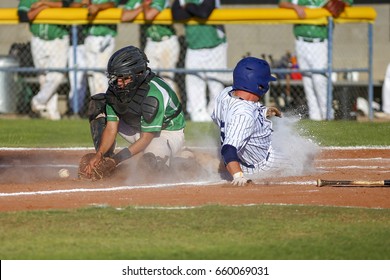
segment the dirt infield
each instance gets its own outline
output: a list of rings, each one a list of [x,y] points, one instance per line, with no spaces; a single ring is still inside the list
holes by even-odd
[[[20,149],[0,149],[0,211],[11,211],[49,209],[65,209],[105,205],[116,207],[141,206],[187,207],[212,204],[229,205],[256,204],[285,204],[318,205],[381,208],[390,208],[390,187],[316,187],[317,178],[332,180],[381,180],[390,179],[390,150],[385,148],[358,148],[334,149],[328,148],[322,150],[315,160],[314,168],[305,176],[281,176],[258,179],[253,185],[245,187],[234,187],[216,175],[212,178],[196,178],[188,181],[160,180],[150,177],[136,180],[138,174],[131,174],[129,166],[124,166],[111,178],[98,182],[80,181],[77,177],[77,168],[79,159],[86,151],[74,149],[64,150],[42,149],[38,150]],[[60,179],[57,171],[62,168],[68,168],[71,174],[70,178]]]

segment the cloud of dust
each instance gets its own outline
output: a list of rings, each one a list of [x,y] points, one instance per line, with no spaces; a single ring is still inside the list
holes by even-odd
[[[160,183],[167,183],[171,182],[180,183],[200,181],[218,181],[222,179],[230,180],[230,176],[222,164],[220,165],[221,161],[219,152],[220,148],[218,133],[206,133],[203,131],[198,131],[194,134],[199,135],[194,142],[187,143],[182,155],[185,159],[190,155],[188,159],[172,160],[169,172],[156,172],[143,174],[143,170],[138,170],[133,167],[132,170],[136,170],[137,175],[127,179],[128,184],[137,182],[150,183],[158,181]],[[288,168],[283,167],[283,176],[297,176],[307,174],[315,171],[314,164],[314,159],[320,150],[319,146],[310,139],[300,136],[299,131],[296,125],[300,117],[290,116],[285,116],[282,118],[272,118],[274,131],[272,138],[272,144],[275,150],[286,158],[286,166],[292,166]],[[216,125],[211,122],[210,125]]]
[[[275,150],[287,158],[291,167],[290,169],[283,170],[283,174],[289,176],[294,176],[306,174],[314,171],[314,158],[320,152],[320,147],[312,140],[301,136],[296,125],[299,120],[299,116],[284,116],[281,118],[274,118],[272,119],[274,131],[272,138],[272,144]]]

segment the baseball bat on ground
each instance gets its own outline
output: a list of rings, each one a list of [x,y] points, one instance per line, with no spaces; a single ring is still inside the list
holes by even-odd
[[[354,186],[375,187],[389,187],[390,185],[390,180],[367,181],[365,180],[324,180],[318,179],[317,182],[317,187],[328,186]]]

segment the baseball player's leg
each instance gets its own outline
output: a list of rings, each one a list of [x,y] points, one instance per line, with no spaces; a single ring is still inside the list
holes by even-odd
[[[190,115],[192,121],[197,122],[211,121],[211,117],[207,111],[206,83],[204,79],[204,75],[201,73],[197,73],[195,74],[187,74],[185,79],[186,83],[187,110]],[[187,52],[185,61],[186,69],[200,69],[205,68],[205,62],[203,58],[208,52],[202,49],[196,50],[188,49]]]
[[[389,114],[390,114],[390,64],[388,64],[386,72],[382,89],[382,109],[384,113]]]
[[[158,73],[158,75],[165,79],[165,80],[171,87],[177,93],[177,86],[174,79],[175,77],[175,73],[170,71],[157,71],[159,69],[175,69],[177,65],[179,59],[180,47],[177,36],[172,36],[168,39],[164,40],[160,42],[155,42],[148,38],[146,44],[145,49],[145,53],[149,60],[149,67]]]
[[[61,119],[61,116],[58,107],[58,93],[54,93],[50,98],[47,103],[46,106],[47,109],[46,112],[42,112],[42,116],[49,119],[53,120],[57,120]]]
[[[87,64],[89,68],[99,68],[106,69],[107,63],[113,51],[115,46],[115,42],[113,37],[109,36],[86,36],[85,43]],[[91,95],[93,95],[104,92],[106,91],[108,84],[107,78],[104,72],[90,71],[88,74],[88,82],[90,90]]]
[[[69,105],[72,112],[76,114],[83,108],[84,104],[85,97],[87,89],[87,81],[85,72],[81,71],[69,71],[68,77],[70,85],[70,89],[68,97],[69,99]],[[87,67],[86,63],[85,52],[85,45],[77,45],[76,50],[77,62],[78,68],[83,68]],[[73,57],[73,49],[71,46],[69,49],[68,65],[70,68],[74,66]],[[77,105],[75,98],[75,93],[77,98]]]
[[[319,106],[319,105],[314,87],[312,76],[312,73],[308,72],[302,73],[302,81],[308,108],[309,118],[312,120],[322,120],[321,112]],[[315,52],[313,49],[313,43],[296,40],[295,42],[295,46],[297,54],[297,58],[299,65],[300,70],[309,70],[313,67],[312,63],[315,58]]]
[[[170,165],[172,157],[179,153],[182,149],[184,144],[184,134],[183,130],[174,131],[170,131],[162,130],[159,137],[154,138],[145,150],[142,157],[140,158],[139,165],[142,170],[148,170],[151,172],[162,172],[162,174],[168,171],[168,168]]]
[[[269,176],[273,172],[277,172],[279,171],[286,172],[293,167],[292,161],[286,156],[282,154],[271,146],[270,146],[268,150],[268,154],[267,158],[257,164],[256,164],[254,168],[247,168],[243,166],[242,167],[243,172],[251,179],[259,178],[262,176]]]
[[[96,86],[95,90],[97,93],[106,92],[108,85],[108,80],[106,76],[105,72],[107,65],[107,63],[109,60],[114,51],[115,45],[115,39],[111,36],[105,36],[101,46],[100,51],[97,56],[97,60],[96,67],[100,68],[105,70],[102,72],[95,72],[95,86]]]
[[[151,69],[155,71],[160,68],[163,68],[161,67],[160,66],[159,57],[161,54],[161,49],[159,43],[154,41],[149,38],[147,38],[144,51],[149,61],[148,65]]]
[[[215,99],[218,95],[225,87],[224,83],[226,79],[225,78],[224,73],[214,72],[210,72],[206,74],[207,78],[207,82],[209,93],[209,101],[207,106],[207,110],[210,116],[214,108],[214,103]],[[214,48],[209,50],[208,56],[205,58],[209,61],[210,69],[227,69],[227,43],[224,43]]]
[[[314,74],[312,75],[313,85],[315,90],[316,100],[317,98],[318,109],[320,113],[320,118],[321,120],[325,120],[327,116],[327,82],[328,84],[327,77],[323,74]],[[331,109],[331,120],[333,117],[333,109]]]
[[[123,121],[121,121],[119,122],[118,133],[119,135],[130,144],[132,144],[137,140],[140,138],[140,131],[136,127],[132,126],[127,123]]]
[[[172,131],[162,130],[159,137],[154,138],[148,147],[145,149],[144,153],[152,153],[158,157],[163,158],[168,157],[168,159],[180,152],[184,144],[184,134],[183,130]]]
[[[39,112],[47,111],[48,115],[47,117],[51,119],[59,119],[58,100],[58,96],[54,97],[58,88],[62,82],[64,78],[64,74],[60,72],[49,71],[45,76],[45,81],[41,86],[40,90],[37,95],[33,98],[32,103],[32,109],[35,111],[41,111]],[[64,38],[41,42],[43,48],[45,49],[46,59],[41,58],[39,62],[43,65],[39,65],[44,68],[50,67],[59,68],[66,68],[67,62],[67,56],[63,54],[68,54],[69,38],[70,37],[66,36]]]
[[[325,120],[327,116],[327,98],[328,100],[327,91],[328,79],[325,73],[313,73],[312,75],[314,90],[317,98],[318,106],[321,116],[321,120]],[[327,55],[327,47],[328,45],[326,40],[325,42],[313,43],[313,50],[312,62],[311,64],[313,69],[326,69],[328,60]],[[333,109],[331,109],[331,119],[333,119]]]
[[[43,68],[48,67],[49,63],[48,62],[48,56],[47,54],[48,50],[46,47],[46,41],[34,36],[33,36],[31,40],[31,48],[32,56],[35,68]],[[38,94],[34,96],[31,102],[32,111],[38,113],[43,110],[46,110],[46,105],[43,99],[43,101],[39,101],[39,91]],[[45,84],[46,82],[46,75],[44,74],[39,74],[38,77],[40,86],[40,90]]]
[[[176,69],[179,58],[180,50],[180,45],[177,36],[171,36],[170,38],[161,42],[161,51],[160,62],[161,68],[170,69]],[[161,76],[165,78],[167,82],[176,93],[177,91],[177,86],[175,82],[175,73],[173,72],[163,72],[162,71]]]

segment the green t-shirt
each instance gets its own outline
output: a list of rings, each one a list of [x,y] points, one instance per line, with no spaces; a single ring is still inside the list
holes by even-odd
[[[326,39],[328,36],[328,30],[327,25],[323,25],[301,24],[294,24],[293,30],[295,37],[315,38]],[[321,8],[326,4],[327,0],[279,0],[279,2],[289,2],[297,5],[304,6],[308,8]],[[353,0],[347,0],[343,1],[352,6]]]
[[[30,31],[33,35],[33,36],[38,37],[44,40],[53,40],[59,38],[61,38],[69,34],[67,27],[67,26],[63,25],[49,24],[42,24],[30,23],[29,27]],[[33,3],[40,1],[38,0],[20,0],[19,4],[18,5],[18,10],[24,12],[28,12],[30,9]]]
[[[161,41],[164,36],[168,36],[169,37],[173,35],[175,35],[175,31],[172,25],[164,25],[152,24],[148,24],[145,29],[146,35],[147,37],[152,39],[154,41]],[[161,12],[164,8],[165,9],[169,7],[169,1],[165,0],[153,0],[150,6],[151,8],[155,8],[157,10]],[[125,4],[124,9],[127,10],[133,10],[139,7],[141,4],[143,0],[130,0]]]
[[[115,24],[95,24],[93,25],[88,25],[86,33],[89,35],[96,36],[103,36],[110,35],[114,37],[117,35],[117,25]],[[106,3],[113,2],[116,8],[119,4],[119,0],[91,0],[91,4],[102,4]],[[79,3],[82,1],[80,0],[74,0],[74,2]]]
[[[150,82],[150,89],[146,96],[154,97],[158,100],[159,104],[158,110],[153,120],[149,123],[141,116],[141,131],[146,132],[158,132],[162,130],[166,130],[173,131],[182,129],[186,126],[183,110],[179,115],[172,119],[171,118],[179,108],[180,102],[176,94],[168,85],[165,81],[158,77],[154,77]],[[119,117],[113,108],[109,105],[106,106],[107,121],[119,121]]]

